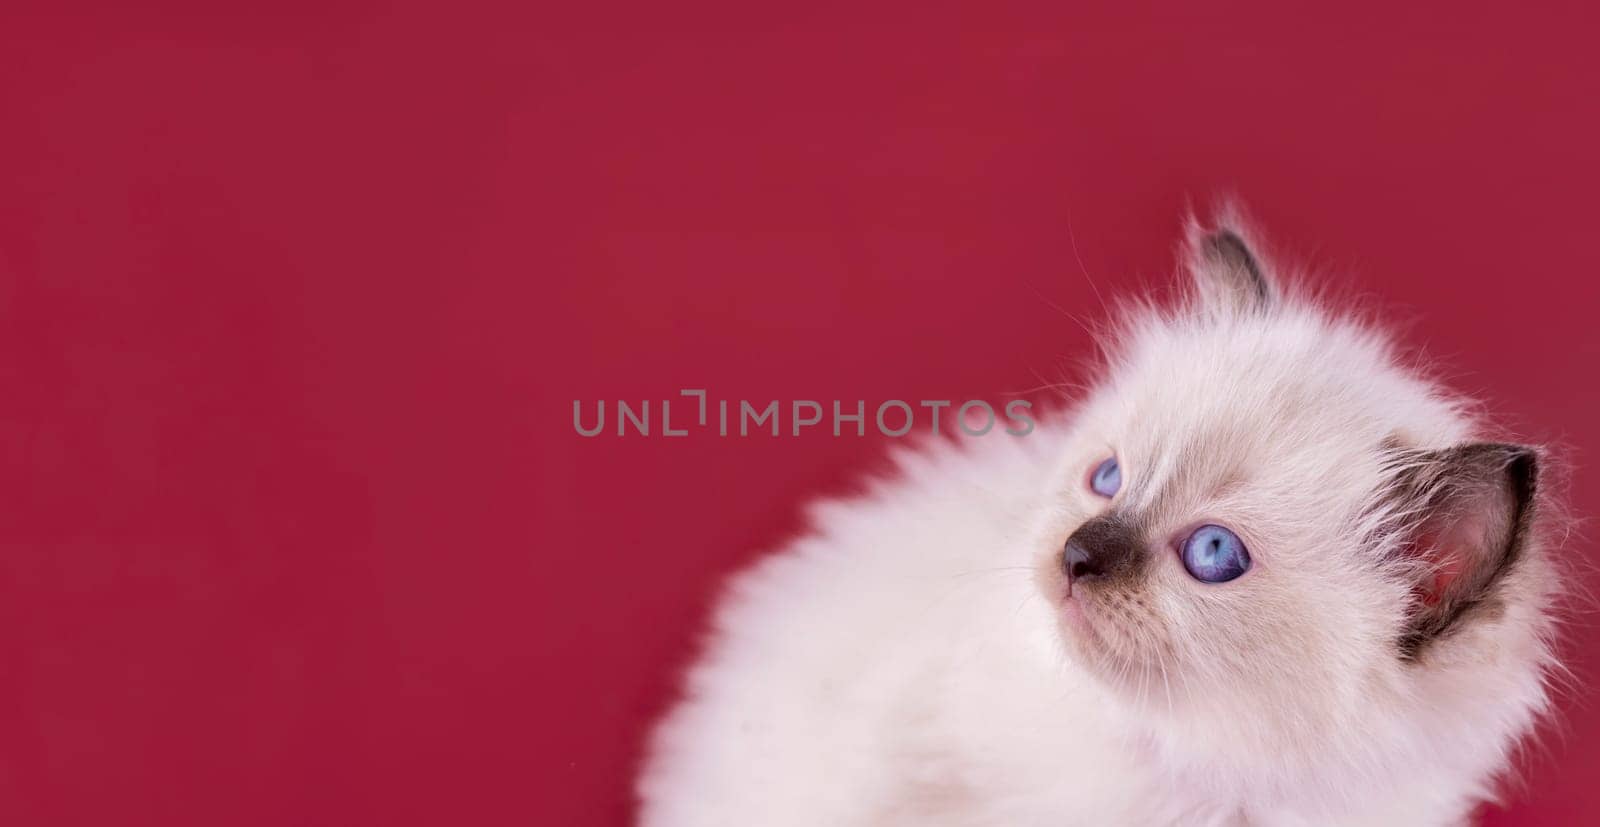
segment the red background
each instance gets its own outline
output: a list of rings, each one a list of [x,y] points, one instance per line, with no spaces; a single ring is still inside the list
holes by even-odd
[[[1389,306],[1408,334],[1531,439],[1556,440],[1576,469],[1571,496],[1580,516],[1600,507],[1600,487],[1584,467],[1600,439],[1595,225],[1600,121],[1593,13],[1356,4],[1307,16],[1272,3],[1094,7],[899,4],[895,7],[641,4],[627,8],[283,3],[247,8],[161,1],[86,9],[8,7],[0,15],[0,814],[6,824],[622,824],[643,726],[662,708],[719,576],[797,529],[800,498],[843,486],[882,453],[880,438],[579,438],[571,427],[571,400],[661,399],[693,386],[725,399],[1001,398],[1048,382],[1092,343],[1064,314],[1096,316],[1097,297],[1166,281],[1181,206],[1227,187],[1243,194],[1286,248]],[[1567,736],[1544,739],[1500,824],[1569,824],[1600,805],[1600,713],[1567,699]],[[1581,620],[1570,647],[1581,675],[1594,677],[1597,639]]]

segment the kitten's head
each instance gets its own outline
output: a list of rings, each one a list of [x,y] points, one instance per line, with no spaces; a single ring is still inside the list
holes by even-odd
[[[1177,310],[1143,305],[1128,313],[1106,377],[1080,409],[1059,478],[1049,555],[1040,568],[1046,589],[1059,604],[1066,647],[1147,730],[1153,750],[1215,785],[1247,784],[1302,796],[1311,777],[1328,772],[1348,776],[1326,789],[1360,787],[1355,776],[1381,777],[1395,761],[1430,761],[1487,780],[1541,710],[1556,575],[1546,549],[1548,503],[1540,485],[1540,451],[1484,437],[1464,401],[1400,363],[1388,341],[1366,323],[1333,314],[1283,283],[1234,210],[1222,210],[1217,230],[1191,222],[1183,256],[1193,287]]]

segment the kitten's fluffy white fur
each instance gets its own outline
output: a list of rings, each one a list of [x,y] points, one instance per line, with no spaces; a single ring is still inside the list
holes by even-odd
[[[1215,231],[1191,221],[1183,261],[1193,284],[1172,308],[1142,302],[1123,312],[1105,372],[1087,396],[1028,436],[939,441],[897,455],[896,471],[861,497],[814,505],[812,531],[738,577],[723,601],[707,651],[688,676],[684,698],[657,730],[639,785],[645,827],[750,827],[754,825],[1438,825],[1462,823],[1507,767],[1513,750],[1544,709],[1558,574],[1550,558],[1545,495],[1535,495],[1536,451],[1488,442],[1468,403],[1401,363],[1382,333],[1283,286],[1234,210],[1220,209]],[[1132,584],[1080,583],[1066,596],[1062,543],[1090,520],[1134,514],[1146,549]],[[1229,583],[1200,583],[1186,573],[1171,540],[1200,521],[1228,524],[1246,541],[1254,566]],[[1110,500],[1088,490],[1089,470],[1113,454],[1122,465],[1122,489]]]

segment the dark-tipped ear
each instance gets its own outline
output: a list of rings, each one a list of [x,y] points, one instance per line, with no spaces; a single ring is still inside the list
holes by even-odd
[[[1431,642],[1469,620],[1474,610],[1492,601],[1503,575],[1515,564],[1531,525],[1538,472],[1538,453],[1530,447],[1496,443],[1471,443],[1440,450],[1398,453],[1389,493],[1391,506],[1402,518],[1404,535],[1400,550],[1416,599],[1400,639],[1401,655],[1411,660]]]
[[[1278,291],[1260,257],[1247,240],[1249,233],[1245,230],[1237,208],[1225,207],[1218,210],[1221,220],[1217,227],[1206,227],[1192,216],[1187,222],[1184,253],[1185,267],[1194,281],[1203,307],[1238,312],[1266,312],[1278,302]]]

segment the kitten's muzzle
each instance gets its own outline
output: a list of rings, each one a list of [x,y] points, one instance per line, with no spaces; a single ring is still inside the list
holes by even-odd
[[[1086,582],[1131,578],[1139,572],[1146,555],[1143,544],[1134,529],[1123,521],[1111,516],[1093,518],[1081,526],[1065,541],[1062,557],[1063,570],[1067,577],[1069,594],[1074,585]]]

